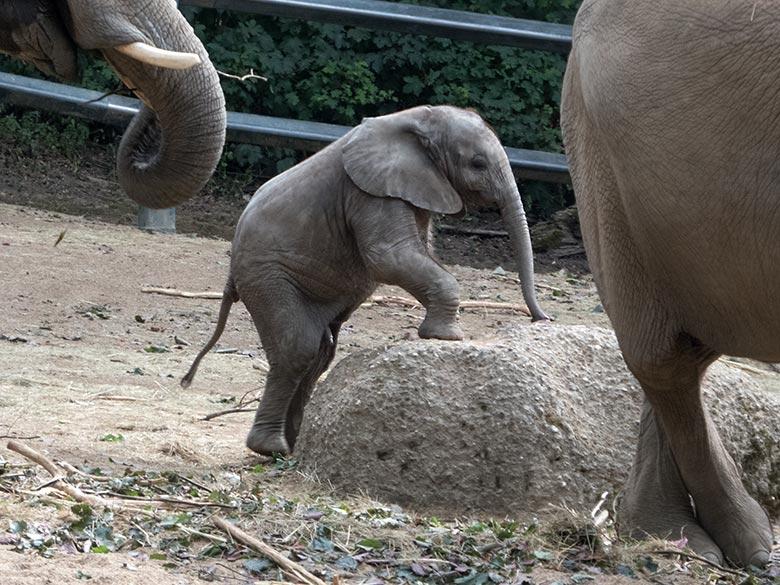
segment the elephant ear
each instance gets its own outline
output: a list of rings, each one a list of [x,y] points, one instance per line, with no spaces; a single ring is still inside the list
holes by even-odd
[[[444,128],[440,116],[428,105],[385,116],[366,119],[348,135],[342,149],[344,168],[351,180],[362,190],[374,196],[400,198],[417,207],[437,213],[452,214],[459,212],[463,206],[461,198],[449,181],[445,173],[445,161],[438,145]]]

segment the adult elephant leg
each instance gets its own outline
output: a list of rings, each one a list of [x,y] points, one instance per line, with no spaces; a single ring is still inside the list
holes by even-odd
[[[658,473],[663,495],[670,490],[679,492],[679,481],[668,460],[672,457],[684,485],[694,502],[696,521],[722,552],[723,557],[742,566],[764,566],[769,560],[773,537],[768,517],[762,508],[744,489],[735,463],[724,447],[717,431],[702,402],[700,381],[705,369],[718,356],[699,342],[682,333],[671,340],[665,349],[656,342],[652,358],[624,350],[627,363],[639,380],[660,424],[656,436],[666,438],[669,453],[662,438],[654,443],[640,441],[640,450],[646,448],[662,466],[648,465]],[[687,533],[693,547],[708,547],[696,528]],[[640,476],[644,473],[641,464],[634,474]],[[657,510],[647,507],[647,514],[657,514]],[[701,552],[713,555],[714,551],[704,548]],[[640,482],[636,482],[640,493],[644,488]],[[635,503],[642,498],[633,497]],[[645,521],[653,521],[645,515]]]
[[[619,188],[608,151],[601,142],[599,128],[590,120],[582,95],[576,52],[570,56],[562,98],[562,126],[588,259],[605,308],[613,324],[627,364],[639,380],[652,407],[644,411],[639,448],[622,504],[622,531],[645,532],[665,537],[686,534],[698,551],[719,560],[724,557],[741,564],[765,564],[773,537],[767,518],[742,487],[734,463],[726,453],[701,401],[698,379],[715,355],[696,341],[683,335],[684,327],[667,309],[674,306],[665,288],[656,285],[636,244],[623,208],[624,197]],[[695,519],[691,522],[691,506],[682,489],[694,499]]]
[[[638,539],[654,536],[675,540],[686,538],[689,546],[707,559],[718,564],[723,564],[724,559],[719,547],[698,523],[687,488],[683,482],[667,441],[665,433],[649,402],[645,400],[641,418],[638,445],[633,465],[625,487],[618,514],[619,527],[622,535]]]

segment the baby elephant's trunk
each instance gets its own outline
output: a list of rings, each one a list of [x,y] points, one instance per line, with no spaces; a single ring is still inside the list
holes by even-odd
[[[182,379],[180,383],[183,388],[189,387],[197,371],[200,362],[205,355],[212,349],[223,333],[228,316],[233,304],[239,300],[233,281],[232,275],[230,275],[224,289],[221,305],[216,328],[212,336],[204,347],[199,353],[193,362],[188,372]]]

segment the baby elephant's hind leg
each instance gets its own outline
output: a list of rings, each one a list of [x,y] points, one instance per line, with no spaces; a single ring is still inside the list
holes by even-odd
[[[254,302],[245,300],[249,295],[242,296],[255,323],[269,363],[269,368],[264,393],[256,413],[254,422],[246,442],[247,447],[260,454],[269,455],[273,453],[289,454],[292,450],[286,439],[286,421],[291,402],[301,384],[319,359],[322,331],[328,321],[322,322],[320,317],[312,314],[307,303],[295,290],[283,291],[275,290],[273,300]],[[277,310],[267,310],[273,306]]]
[[[300,382],[290,403],[286,419],[285,434],[288,445],[293,452],[303,419],[304,409],[310,398],[313,389],[321,375],[325,372],[332,362],[335,355],[339,331],[343,321],[333,321],[324,331],[321,340],[318,356]]]

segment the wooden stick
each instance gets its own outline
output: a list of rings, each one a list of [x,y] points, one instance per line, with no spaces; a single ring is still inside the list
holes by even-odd
[[[109,492],[110,496],[120,499],[135,501],[142,501],[158,503],[174,504],[198,507],[215,507],[231,509],[236,509],[235,505],[226,504],[214,502],[207,502],[183,499],[163,496],[155,497],[136,496]]]
[[[510,234],[506,231],[501,231],[481,229],[460,227],[446,224],[442,224],[438,226],[438,230],[445,233],[451,233],[477,236],[484,237],[495,237],[508,238]]]
[[[662,550],[650,550],[650,554],[655,554],[667,556],[680,556],[692,560],[700,562],[713,567],[719,571],[730,574],[736,575],[743,578],[747,578],[749,575],[743,571],[727,568],[702,556],[680,550]]]
[[[509,303],[484,301],[461,301],[459,307],[462,309],[491,309],[515,311],[530,315],[530,312],[525,305]],[[402,306],[412,308],[421,308],[422,306],[418,301],[404,297],[398,296],[391,296],[373,295],[367,300],[367,304],[390,305]]]
[[[20,454],[45,468],[54,478],[63,475],[63,471],[59,468],[50,460],[42,454],[23,444],[13,440],[8,442],[7,448]],[[87,494],[75,487],[60,479],[54,484],[57,489],[65,493],[77,501],[86,503],[94,507],[106,507],[114,509],[117,508],[117,504],[100,497]]]
[[[205,416],[200,420],[205,421],[211,420],[218,417],[230,414],[246,412],[254,412],[258,409],[254,408],[233,408],[220,411]]]
[[[227,533],[235,539],[249,546],[255,550],[266,556],[295,578],[309,585],[326,585],[326,583],[308,571],[299,564],[289,559],[265,543],[253,537],[234,525],[219,517],[215,516],[212,519],[213,524]]]
[[[460,309],[490,309],[521,312],[530,315],[528,308],[522,304],[482,301],[461,301]],[[192,292],[175,289],[145,287],[140,290],[144,293],[151,293],[188,298],[222,299],[222,293],[212,292]],[[421,308],[422,306],[418,301],[404,297],[398,296],[373,295],[363,304],[392,305],[414,308]],[[232,350],[217,350],[217,353],[224,353]]]
[[[144,287],[141,289],[141,293],[159,294],[168,296],[172,296],[188,298],[220,299],[222,299],[222,292],[213,292],[209,291],[203,292],[192,292],[175,289],[160,288],[154,287]]]
[[[63,461],[59,461],[58,465],[68,472],[69,475],[78,475],[89,479],[94,481],[101,482],[110,482],[114,478],[107,476],[102,476],[92,475],[81,471],[70,464]]]

